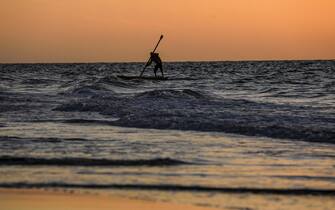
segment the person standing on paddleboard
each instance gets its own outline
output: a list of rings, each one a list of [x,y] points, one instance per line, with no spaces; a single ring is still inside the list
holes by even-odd
[[[139,77],[141,78],[146,68],[153,62],[155,63],[154,71],[155,75],[155,78],[157,78],[157,77],[156,73],[158,69],[160,69],[162,74],[163,79],[164,77],[163,69],[162,65],[162,61],[160,57],[159,58],[159,53],[155,53],[156,50],[160,43],[163,38],[163,35],[161,35],[159,40],[156,45],[154,49],[150,54],[150,57],[148,61],[144,67]]]
[[[150,66],[152,63],[153,61],[155,64],[154,71],[155,77],[157,77],[157,73],[156,75],[158,69],[160,69],[161,73],[162,73],[162,77],[164,77],[162,62],[161,57],[160,59],[159,53],[157,53],[151,52],[150,54],[150,58],[146,66]]]

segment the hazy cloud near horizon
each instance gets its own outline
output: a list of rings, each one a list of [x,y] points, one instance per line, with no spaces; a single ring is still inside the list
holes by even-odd
[[[127,0],[59,0],[55,1],[39,0],[1,0],[0,5],[0,22],[1,26],[0,41],[0,62],[75,62],[114,61],[144,61],[162,33],[166,36],[159,49],[164,60],[215,60],[290,59],[335,59],[335,0],[276,0],[272,1],[264,0],[186,0],[182,1],[178,0],[145,0],[141,1]]]

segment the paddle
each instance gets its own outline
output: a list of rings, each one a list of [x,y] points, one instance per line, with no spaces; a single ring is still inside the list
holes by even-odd
[[[159,45],[162,39],[163,39],[163,35],[161,35],[159,40],[154,49],[152,52],[154,53]],[[147,67],[150,60],[150,57],[147,62],[140,75],[141,78],[146,68]]]

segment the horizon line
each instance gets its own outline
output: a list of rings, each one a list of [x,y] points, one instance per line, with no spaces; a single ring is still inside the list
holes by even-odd
[[[163,63],[183,63],[202,62],[206,63],[215,62],[272,62],[299,61],[335,61],[335,57],[331,59],[255,59],[235,60],[173,60],[163,61]],[[103,64],[132,63],[147,63],[144,61],[96,61],[78,62],[80,61],[69,62],[65,61],[65,62],[37,62],[33,61],[31,62],[0,62],[0,65],[21,64],[95,64],[99,63]]]

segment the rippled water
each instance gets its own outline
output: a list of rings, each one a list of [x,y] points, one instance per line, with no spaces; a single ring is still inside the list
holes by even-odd
[[[164,81],[146,80],[124,80],[117,75],[137,75],[144,64],[139,63],[97,64],[34,64],[0,65],[0,187],[24,187],[94,189],[106,190],[136,197],[149,197],[153,199],[177,201],[222,208],[261,208],[251,200],[275,207],[274,203],[281,203],[276,207],[314,209],[306,204],[306,196],[311,196],[308,200],[321,204],[320,209],[335,205],[332,200],[335,193],[335,81],[335,61],[285,61],[279,62],[213,62],[167,63],[165,67],[169,79]],[[153,73],[148,69],[146,75]]]

